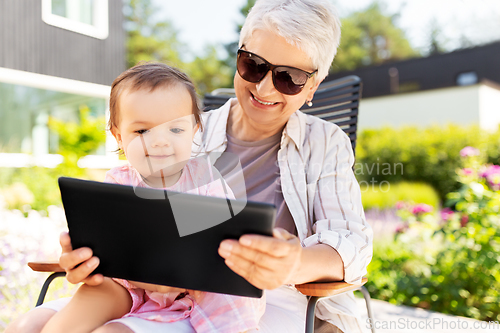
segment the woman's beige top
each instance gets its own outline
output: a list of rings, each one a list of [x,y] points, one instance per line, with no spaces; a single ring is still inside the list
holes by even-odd
[[[298,111],[291,115],[280,138],[280,147],[277,154],[277,160],[280,176],[283,196],[293,218],[302,246],[307,247],[325,243],[335,249],[341,257],[344,264],[344,281],[357,285],[367,273],[366,269],[372,257],[373,232],[365,219],[361,199],[361,192],[353,171],[354,157],[349,137],[336,125]],[[335,297],[321,300],[316,308],[316,316],[333,324],[345,332],[362,332],[363,324],[359,317],[359,310],[352,293],[346,293]],[[238,103],[233,98],[220,108],[203,114],[204,131],[195,136],[193,151],[223,153],[227,148],[228,142],[226,130],[231,103]]]

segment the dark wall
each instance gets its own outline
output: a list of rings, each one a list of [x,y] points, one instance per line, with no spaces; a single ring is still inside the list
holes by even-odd
[[[389,69],[396,68],[399,74],[399,92],[405,92],[434,89],[455,86],[458,74],[471,71],[476,72],[479,82],[486,79],[500,84],[500,41],[488,45],[461,50],[445,54],[390,63],[377,66],[362,68],[348,72],[331,73],[325,80],[331,80],[349,75],[357,75],[363,80],[363,97],[371,97],[387,95],[391,94],[391,89]]]
[[[115,77],[125,69],[125,33],[123,29],[123,23],[122,0],[109,0],[109,37],[103,40],[49,25],[42,21],[41,6],[41,0],[0,0],[0,67],[13,69],[66,78],[107,85],[111,85]]]

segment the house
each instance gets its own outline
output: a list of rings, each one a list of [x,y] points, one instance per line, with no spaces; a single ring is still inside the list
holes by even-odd
[[[58,135],[49,131],[47,124],[49,117],[54,117],[67,121],[77,120],[79,108],[84,105],[90,109],[93,116],[104,116],[107,110],[111,82],[126,68],[125,55],[125,32],[123,28],[124,18],[122,10],[122,0],[9,0],[0,2],[0,167],[21,167],[31,165],[56,166],[63,158],[56,154],[58,147]],[[83,166],[102,167],[112,164],[117,155],[112,153],[114,140],[108,140],[107,147],[102,147],[96,156],[89,156]]]
[[[418,58],[361,68],[354,71],[334,73],[328,76],[326,80],[331,80],[348,75],[358,75],[363,81],[363,98],[360,104],[358,129],[379,128],[386,125],[396,127],[407,125],[426,126],[437,124],[453,123],[463,125],[476,124],[485,130],[497,130],[500,124],[500,42],[495,42],[490,44],[422,58]]]

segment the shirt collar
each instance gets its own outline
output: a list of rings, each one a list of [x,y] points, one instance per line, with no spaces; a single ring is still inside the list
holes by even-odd
[[[305,114],[300,111],[297,111],[291,115],[284,130],[283,134],[283,138],[287,136],[293,141],[297,149],[298,149],[303,145],[306,122],[306,118]]]

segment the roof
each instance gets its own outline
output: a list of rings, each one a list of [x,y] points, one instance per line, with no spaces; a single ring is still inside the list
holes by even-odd
[[[500,41],[486,45],[464,49],[444,54],[440,54],[422,58],[414,58],[402,61],[392,62],[376,66],[363,67],[353,71],[347,71],[332,73],[324,80],[328,81],[349,75],[357,75],[363,80],[363,98],[389,95],[396,92],[405,92],[427,90],[481,82],[487,80],[500,85]],[[391,81],[390,70],[393,75],[391,93]],[[458,84],[459,80],[463,84]]]

